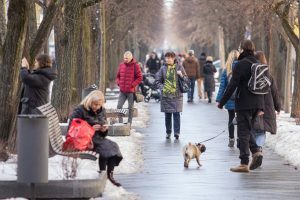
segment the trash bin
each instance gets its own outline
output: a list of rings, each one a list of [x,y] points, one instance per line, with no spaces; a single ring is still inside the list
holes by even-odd
[[[18,115],[17,124],[17,144],[18,162],[17,173],[17,181],[23,183],[48,183],[48,165],[49,145],[48,122],[48,118],[43,115]]]
[[[91,92],[98,89],[97,85],[94,84],[82,90],[82,99],[83,99]]]

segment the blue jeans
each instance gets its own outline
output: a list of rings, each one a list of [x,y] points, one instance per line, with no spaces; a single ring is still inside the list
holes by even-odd
[[[193,100],[194,96],[195,81],[195,78],[189,78],[191,83],[190,87],[191,85],[190,89],[187,94],[188,98],[188,100]]]
[[[172,114],[173,114],[174,130],[174,135],[176,134],[180,134],[180,113],[178,112],[174,112],[176,113],[165,113],[165,120],[166,132],[167,134],[171,134],[172,132]]]
[[[253,136],[254,134],[255,140],[257,145],[261,147],[265,144],[266,136],[265,132],[263,131],[255,132],[257,131],[252,131]]]

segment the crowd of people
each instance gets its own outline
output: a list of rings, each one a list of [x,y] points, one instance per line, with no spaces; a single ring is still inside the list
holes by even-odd
[[[245,39],[238,50],[232,50],[228,55],[224,69],[221,74],[219,90],[216,96],[217,107],[222,109],[224,105],[228,112],[228,131],[229,135],[228,146],[232,148],[236,144],[240,152],[240,165],[231,168],[231,172],[248,172],[257,168],[262,165],[263,156],[262,149],[265,142],[266,132],[276,135],[276,111],[279,115],[281,106],[276,84],[271,75],[269,67],[264,54],[262,51],[255,51],[255,47],[253,42]],[[213,63],[213,58],[203,53],[200,54],[199,59],[196,58],[194,50],[189,50],[187,54],[178,54],[177,56],[172,52],[167,52],[164,56],[165,61],[161,62],[153,52],[150,58],[147,62],[146,66],[150,73],[155,73],[156,77],[156,84],[162,94],[161,99],[161,112],[165,112],[165,118],[166,138],[170,139],[173,123],[173,131],[175,139],[178,140],[180,135],[180,113],[183,107],[183,94],[180,90],[179,79],[183,76],[187,76],[190,81],[190,89],[187,93],[187,102],[190,103],[194,102],[194,90],[196,82],[198,86],[198,95],[199,99],[208,98],[208,103],[212,103],[212,95],[215,90],[215,80],[214,75],[217,71]],[[261,89],[268,88],[263,92],[257,92],[250,89],[251,84],[258,84]],[[257,77],[253,70],[258,70],[263,67],[265,71],[260,71],[266,83],[261,85],[262,77]],[[237,133],[235,137],[234,122],[236,120],[237,128]],[[250,151],[252,155],[251,163],[249,164]],[[160,70],[157,71],[160,62],[161,64]],[[153,58],[157,61],[148,61]],[[205,88],[202,92],[202,84]],[[149,70],[154,67],[156,70]],[[256,78],[260,80],[252,80]]]
[[[224,105],[228,112],[228,119],[229,147],[234,147],[236,141],[240,152],[240,165],[230,169],[234,172],[248,172],[255,169],[261,165],[263,157],[262,148],[265,141],[266,131],[276,135],[276,117],[275,110],[279,115],[281,107],[276,84],[269,72],[266,76],[269,88],[267,92],[259,94],[249,90],[249,84],[253,76],[253,65],[258,63],[269,71],[264,53],[260,51],[256,51],[253,42],[245,39],[239,50],[233,50],[229,53],[221,76],[219,89],[216,97],[217,107],[222,109]],[[198,84],[198,99],[208,98],[208,103],[212,103],[212,95],[215,90],[215,81],[214,74],[217,70],[213,63],[213,57],[201,52],[199,59],[195,56],[194,50],[189,50],[187,55],[176,55],[173,51],[166,52],[160,60],[156,53],[152,52],[144,67],[141,63],[137,62],[130,50],[124,53],[123,62],[120,63],[116,77],[116,82],[120,89],[117,107],[121,109],[127,100],[129,113],[127,124],[131,127],[134,102],[136,98],[135,93],[143,79],[143,73],[150,73],[154,79],[152,85],[158,90],[161,109],[165,116],[165,127],[166,139],[170,139],[172,131],[176,140],[180,137],[181,124],[180,114],[183,110],[183,92],[180,86],[180,80],[187,77],[191,86],[187,92],[187,103],[193,103],[195,84]],[[100,154],[99,165],[100,173],[106,169],[108,179],[116,186],[122,185],[114,179],[113,174],[114,167],[118,166],[123,158],[117,143],[106,138],[108,129],[104,105],[104,96],[101,91],[96,90],[89,93],[73,111],[70,117],[70,121],[76,117],[85,120],[95,131],[90,148]],[[22,60],[20,75],[23,85],[23,89],[19,113],[24,114],[37,114],[37,107],[49,102],[49,84],[57,78],[57,71],[52,66],[52,59],[47,55],[41,53],[36,59],[33,70],[29,70],[29,65],[26,59]],[[233,121],[236,117],[237,124],[237,137],[235,134]],[[123,124],[123,118],[119,116],[119,122]],[[249,167],[250,151],[252,155],[252,159]]]

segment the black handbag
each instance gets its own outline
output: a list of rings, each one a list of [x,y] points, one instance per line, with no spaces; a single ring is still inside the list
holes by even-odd
[[[182,93],[186,93],[190,90],[191,84],[190,80],[185,74],[184,76],[180,77],[182,76],[178,76],[179,88],[181,92]]]

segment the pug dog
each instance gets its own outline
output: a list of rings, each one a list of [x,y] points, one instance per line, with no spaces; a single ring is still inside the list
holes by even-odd
[[[201,143],[192,144],[190,143],[186,145],[183,148],[184,163],[184,167],[188,168],[190,160],[196,158],[197,164],[198,162],[199,167],[203,165],[200,164],[200,159],[199,159],[201,154],[206,151],[206,148],[204,144],[199,144]]]

